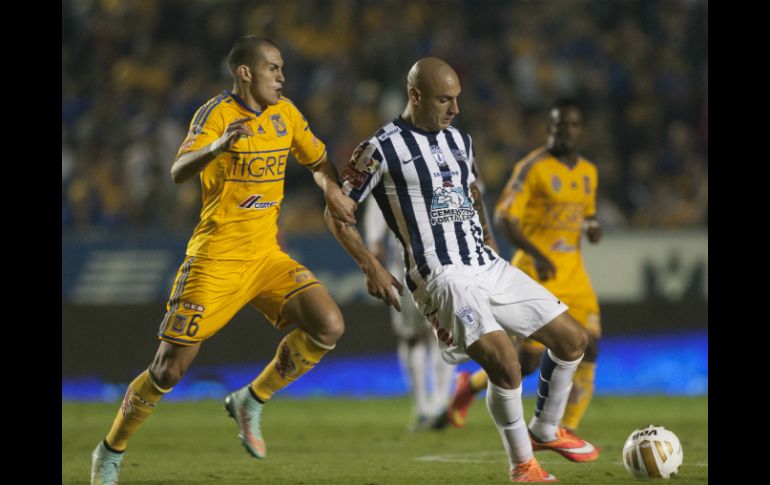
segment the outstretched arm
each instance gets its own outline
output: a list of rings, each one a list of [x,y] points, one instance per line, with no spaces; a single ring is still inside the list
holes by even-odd
[[[355,225],[345,223],[337,219],[332,215],[328,205],[324,213],[324,219],[330,230],[338,241],[359,266],[365,275],[367,288],[369,294],[384,301],[388,305],[393,305],[397,310],[401,311],[398,299],[392,291],[393,286],[397,289],[399,295],[403,295],[403,287],[398,280],[385,269],[375,256],[366,247],[358,230]],[[355,202],[349,199],[356,207]]]
[[[334,166],[328,159],[324,159],[321,163],[312,169],[313,176],[316,183],[323,191],[325,200],[328,208],[335,219],[345,223],[352,224],[356,224],[355,213],[356,203],[351,199],[343,194],[339,184],[337,171]]]

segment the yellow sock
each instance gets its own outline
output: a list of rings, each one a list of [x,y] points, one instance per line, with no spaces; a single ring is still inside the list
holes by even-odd
[[[572,430],[576,430],[586,411],[591,400],[594,390],[594,383],[596,363],[583,361],[579,365],[576,370],[573,380],[573,385],[562,421],[562,426],[566,427]]]
[[[315,340],[300,328],[295,330],[286,335],[280,343],[274,359],[268,364],[262,372],[251,384],[251,388],[259,399],[266,401],[276,392],[285,387],[313,368],[328,351],[332,350],[334,346],[325,345]]]
[[[488,377],[486,373],[483,369],[479,369],[479,370],[472,374],[469,383],[471,388],[475,393],[487,388]]]
[[[129,385],[119,410],[107,435],[106,440],[109,447],[116,451],[126,450],[128,438],[136,432],[144,421],[153,411],[157,403],[165,393],[167,393],[172,389],[162,389],[153,382],[147,369],[132,381]]]

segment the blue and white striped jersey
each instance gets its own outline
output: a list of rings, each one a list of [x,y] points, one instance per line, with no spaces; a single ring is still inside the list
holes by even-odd
[[[477,175],[471,137],[452,127],[436,132],[423,131],[399,117],[379,130],[375,135],[358,146],[343,173],[343,192],[359,203],[372,193],[389,227],[404,248],[404,253],[407,285],[413,292],[418,281],[424,281],[434,269],[451,264],[480,267],[498,258],[495,252],[485,244],[479,217],[474,208],[470,188]]]

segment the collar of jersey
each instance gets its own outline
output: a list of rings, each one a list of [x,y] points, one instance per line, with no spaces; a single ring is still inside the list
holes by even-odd
[[[257,111],[249,107],[243,100],[233,93],[229,91],[225,90],[224,93],[232,97],[237,103],[250,112],[254,113],[259,116],[260,115],[261,115],[263,111]]]
[[[426,131],[419,128],[413,125],[400,116],[393,120],[393,123],[400,128],[405,129],[416,132],[420,134],[428,136],[429,135],[435,135],[439,133],[444,130],[432,131]]]

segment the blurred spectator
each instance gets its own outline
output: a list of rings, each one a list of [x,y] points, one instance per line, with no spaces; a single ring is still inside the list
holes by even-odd
[[[708,125],[707,2],[698,0],[630,0],[615,2],[579,0],[542,2],[362,0],[205,1],[161,0],[63,0],[62,94],[62,229],[82,233],[122,229],[191,232],[200,209],[200,189],[193,183],[174,186],[167,172],[197,107],[232,85],[224,60],[234,40],[246,33],[266,36],[278,43],[285,55],[286,95],[300,106],[328,147],[332,161],[341,168],[357,143],[400,112],[406,73],[415,60],[428,54],[443,57],[458,70],[464,88],[458,125],[472,134],[489,200],[495,200],[515,161],[545,136],[544,108],[558,96],[575,96],[584,104],[587,128],[582,153],[600,166],[599,216],[606,228],[626,226],[668,228],[708,225]],[[297,164],[289,162],[281,228],[292,232],[324,230],[308,221],[321,221],[321,201],[307,195],[313,181]]]

